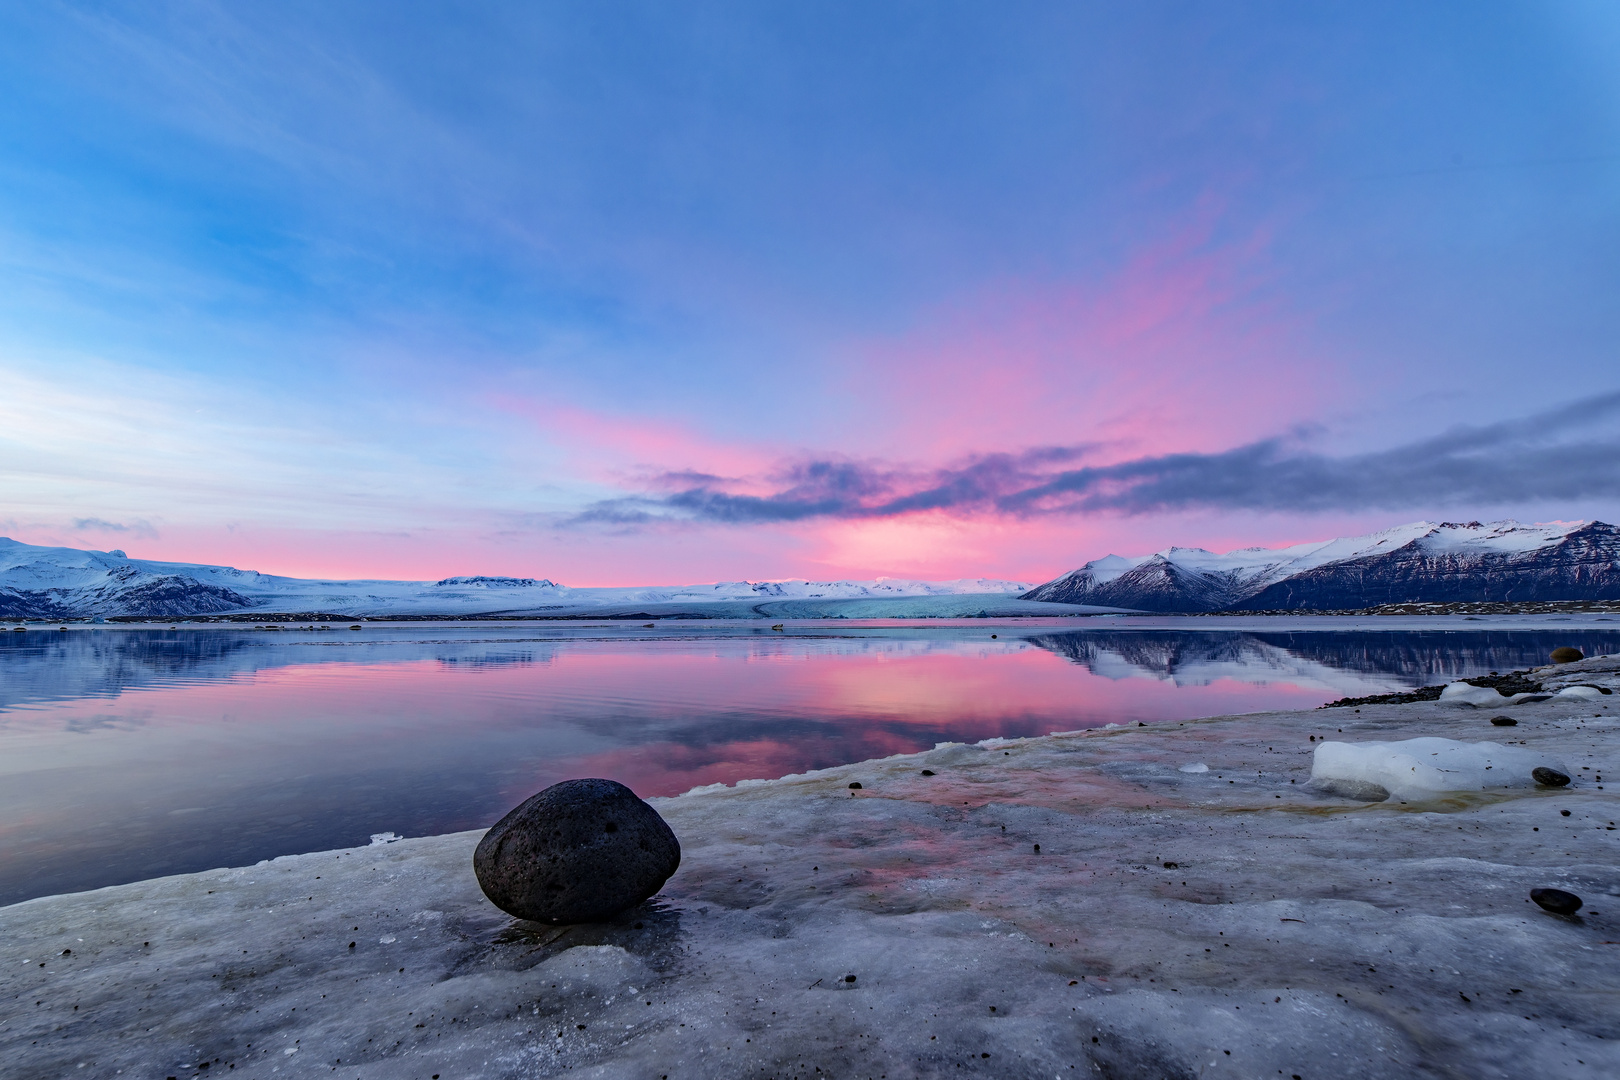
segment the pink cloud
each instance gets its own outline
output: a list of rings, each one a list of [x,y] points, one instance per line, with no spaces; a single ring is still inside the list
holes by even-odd
[[[1335,373],[1302,355],[1301,329],[1266,299],[1263,233],[1236,245],[1215,246],[1209,221],[1201,221],[1136,254],[1116,275],[1094,282],[1002,282],[927,315],[915,331],[887,339],[850,343],[844,356],[845,392],[855,416],[841,431],[840,446],[864,444],[874,453],[914,460],[1049,444],[1104,443],[1119,455],[1213,448],[1275,432],[1311,415],[1339,389]]]
[[[847,342],[829,355],[819,372],[783,372],[792,408],[777,439],[719,416],[617,413],[506,393],[481,399],[494,427],[506,422],[508,464],[532,491],[550,483],[561,500],[668,494],[718,476],[729,495],[780,493],[793,467],[811,459],[869,465],[874,475],[918,479],[981,455],[1057,445],[1086,447],[1086,465],[1170,452],[1221,449],[1306,422],[1344,390],[1335,370],[1308,358],[1303,324],[1270,301],[1264,232],[1231,244],[1214,241],[1217,212],[1207,208],[1199,218],[1131,256],[1117,273],[1090,281],[1002,281],[913,318],[911,331]],[[511,506],[396,514],[410,526],[389,531],[247,522],[233,526],[174,520],[143,536],[95,539],[146,557],[230,564],[297,576],[431,579],[470,571],[544,576],[575,585],[685,582],[790,577],[1002,577],[1039,581],[1108,551],[1138,552],[1177,543],[1235,546],[1333,534],[1276,514],[1017,517],[986,508],[922,509],[881,520],[804,519],[751,525],[694,523],[606,531],[558,530],[538,505],[528,518]],[[37,528],[38,541],[85,545],[85,536]],[[544,446],[545,472],[537,484],[530,449]],[[1386,525],[1382,516],[1340,515],[1343,520]]]

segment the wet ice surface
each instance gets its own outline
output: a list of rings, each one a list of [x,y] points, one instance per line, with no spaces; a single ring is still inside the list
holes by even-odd
[[[1346,742],[1504,738],[1486,710],[1427,704],[1258,715],[962,746],[655,801],[684,842],[684,864],[658,899],[611,924],[555,929],[515,923],[482,899],[469,867],[478,832],[404,840],[29,902],[0,910],[0,1057],[11,1077],[199,1075],[292,1076],[783,1076],[1210,1077],[1611,1076],[1620,1073],[1620,848],[1615,791],[1599,781],[1620,743],[1611,697],[1514,705],[1513,743],[1568,763],[1575,781],[1563,790],[1517,788],[1367,805],[1308,788],[1314,737]],[[1552,917],[1527,901],[1535,886],[1557,886],[1586,898],[1580,918]],[[1579,681],[1620,686],[1619,662],[1580,664]]]

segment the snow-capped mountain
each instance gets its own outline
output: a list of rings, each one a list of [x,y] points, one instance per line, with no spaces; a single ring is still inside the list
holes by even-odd
[[[1490,523],[1415,522],[1364,536],[1308,543],[1280,549],[1250,548],[1219,555],[1200,548],[1173,547],[1147,556],[1129,558],[1113,555],[1096,560],[1024,594],[1025,600],[1109,606],[1163,612],[1353,609],[1400,602],[1620,599],[1620,529],[1600,521],[1533,525],[1503,521]]]
[[[752,583],[747,581],[672,587],[570,588],[546,579],[487,576],[456,576],[432,582],[297,579],[226,567],[132,559],[123,552],[35,546],[0,537],[0,618],[63,618],[122,615],[172,617],[233,612],[324,613],[354,616],[400,614],[410,615],[535,614],[645,607],[728,605],[727,611],[746,615],[754,604],[769,601],[844,601],[966,596],[1012,598],[1031,587],[1026,583],[982,579],[935,582],[882,579],[870,582],[790,580]]]

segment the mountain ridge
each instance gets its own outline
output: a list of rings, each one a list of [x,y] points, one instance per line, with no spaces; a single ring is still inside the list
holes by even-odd
[[[1352,610],[1393,603],[1491,601],[1620,600],[1620,529],[1600,521],[1524,525],[1516,521],[1422,522],[1404,524],[1370,534],[1272,549],[1250,548],[1219,554],[1196,548],[1173,547],[1141,557],[1104,556],[1027,592],[1020,599],[1058,603],[1100,605],[1163,613]]]
[[[935,582],[881,578],[871,581],[737,581],[678,586],[572,588],[545,578],[469,575],[422,581],[299,579],[222,566],[131,559],[123,552],[35,546],[0,537],[0,617],[18,619],[199,616],[315,612],[354,617],[597,617],[625,611],[648,617],[946,617],[1120,612],[1183,613],[1355,610],[1412,602],[1519,602],[1620,600],[1620,528],[1600,521],[1539,524],[1423,521],[1370,533],[1273,549],[1247,548],[1221,554],[1179,545],[1139,557],[1105,556],[1041,585],[982,578]]]

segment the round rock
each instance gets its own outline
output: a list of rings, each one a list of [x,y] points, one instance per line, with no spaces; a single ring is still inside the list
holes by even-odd
[[[1530,891],[1530,899],[1540,907],[1554,914],[1567,916],[1575,914],[1584,904],[1579,896],[1562,890],[1550,888],[1537,888]]]
[[[1518,722],[1515,718],[1503,715],[1499,715],[1491,718],[1490,723],[1495,726],[1504,727],[1516,726]]]
[[[1560,787],[1567,786],[1570,782],[1570,776],[1547,767],[1543,766],[1532,769],[1532,777],[1538,785],[1550,787]]]
[[[1550,655],[1551,662],[1555,664],[1562,664],[1573,663],[1584,659],[1584,654],[1580,649],[1568,646],[1555,648]]]
[[[500,909],[519,918],[550,923],[579,923],[605,920],[653,896],[680,865],[680,846],[673,832],[657,812],[622,784],[606,779],[579,779],[561,782],[538,793],[510,812],[486,833],[474,852],[474,871],[484,894]]]

